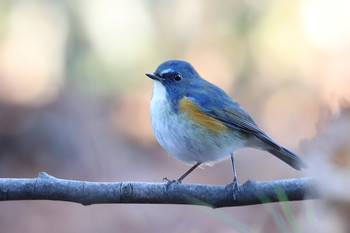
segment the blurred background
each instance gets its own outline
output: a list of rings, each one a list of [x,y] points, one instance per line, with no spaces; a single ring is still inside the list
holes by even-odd
[[[60,178],[96,181],[124,181],[161,182],[163,177],[177,178],[190,168],[166,153],[156,141],[152,131],[149,114],[149,103],[152,91],[152,81],[143,74],[154,71],[161,62],[171,59],[188,60],[204,78],[224,89],[248,111],[263,130],[281,144],[301,155],[311,166],[307,171],[296,171],[267,153],[251,149],[242,149],[235,155],[239,182],[243,183],[248,179],[262,181],[311,176],[318,177],[324,200],[289,203],[296,221],[295,226],[286,226],[287,232],[349,232],[350,227],[340,220],[349,218],[350,124],[350,13],[350,3],[345,0],[259,0],[212,1],[130,0],[78,0],[74,1],[34,0],[0,0],[0,177],[36,177],[41,170]],[[47,201],[0,202],[0,218],[1,232],[227,232],[274,232],[281,231],[268,208],[264,205],[213,210],[206,207],[173,205],[97,205],[86,207],[71,203]],[[194,171],[184,182],[224,185],[232,181],[231,161],[227,160],[210,167]],[[271,204],[276,214],[282,214],[281,204]]]

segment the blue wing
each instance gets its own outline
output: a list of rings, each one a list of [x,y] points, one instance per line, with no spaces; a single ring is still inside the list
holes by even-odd
[[[257,126],[253,120],[245,110],[236,102],[230,98],[223,90],[208,82],[206,83],[210,85],[205,85],[205,89],[201,88],[197,88],[191,89],[191,92],[186,95],[189,99],[199,105],[202,111],[208,115],[216,119],[227,126],[233,129],[245,132],[249,135],[253,135],[272,147],[279,150],[282,148],[269,137]]]
[[[248,113],[236,102],[229,97],[224,91],[212,84],[203,80],[202,81],[207,83],[191,89],[186,95],[187,98],[198,105],[201,110],[210,117],[214,118],[222,123],[232,129],[241,131],[249,135],[254,137],[267,145],[260,148],[269,152],[296,169],[306,168],[307,164],[298,156],[292,152],[281,146],[265,134],[255,123]]]

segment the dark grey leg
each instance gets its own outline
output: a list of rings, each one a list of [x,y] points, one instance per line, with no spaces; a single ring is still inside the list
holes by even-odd
[[[199,163],[197,163],[192,167],[184,174],[177,180],[180,184],[184,178],[191,173],[194,169],[198,167],[201,163],[197,162]]]
[[[236,171],[234,159],[234,155],[232,152],[231,157],[231,159],[233,171],[234,176],[233,183],[234,188],[238,187],[238,181]]]
[[[197,163],[181,176],[179,179],[175,180],[169,180],[168,178],[164,178],[162,179],[168,181],[167,184],[166,188],[168,188],[170,184],[177,182],[175,183],[181,183],[184,178],[188,176],[191,172],[201,164],[199,161],[198,163]]]
[[[234,160],[234,155],[232,152],[231,156],[231,160],[233,169],[233,176],[234,174],[233,182],[227,185],[226,188],[228,189],[232,189],[233,193],[233,198],[234,200],[238,199],[239,195],[239,188],[238,181],[236,173],[235,165]]]

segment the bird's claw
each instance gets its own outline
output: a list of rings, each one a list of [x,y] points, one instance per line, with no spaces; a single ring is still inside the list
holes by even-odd
[[[226,185],[226,189],[229,189],[233,191],[233,199],[236,200],[237,198],[237,196],[239,192],[239,185],[237,179],[234,179],[233,182]]]
[[[165,178],[164,176],[163,181],[167,181],[166,188],[167,191],[168,189],[169,188],[171,184],[175,183],[179,184],[182,182],[179,180],[171,180],[166,177]]]

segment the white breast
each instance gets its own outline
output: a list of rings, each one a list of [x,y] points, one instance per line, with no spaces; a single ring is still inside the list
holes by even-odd
[[[171,103],[168,98],[166,88],[158,81],[154,81],[153,93],[150,108],[150,114],[154,133],[160,145],[172,155],[178,159],[186,163],[191,164],[198,162],[205,163],[217,161],[228,156],[232,152],[238,148],[242,147],[242,143],[238,140],[238,135],[231,134],[219,136],[213,133],[192,121],[185,115],[181,113],[176,114],[172,109]]]
[[[176,143],[175,134],[179,134],[174,127],[174,126],[178,124],[178,118],[175,114],[171,109],[170,103],[167,99],[167,95],[166,88],[160,82],[155,80],[154,83],[152,98],[150,105],[150,114],[152,125],[153,130],[156,138],[162,147],[168,151],[172,155],[178,154],[178,149],[179,145]]]
[[[156,104],[160,104],[164,105],[166,100],[166,94],[167,96],[166,89],[163,85],[163,84],[158,81],[155,80],[154,82],[152,98],[151,103],[150,109],[151,107],[151,112],[159,110]]]
[[[163,128],[167,125],[164,122],[167,118],[169,114],[172,114],[171,109],[170,103],[167,100],[167,94],[166,89],[163,85],[163,84],[158,81],[154,80],[153,92],[152,97],[150,105],[150,115],[153,129],[156,135],[155,135],[159,142],[159,140],[157,136],[158,131],[162,131],[167,130]]]

